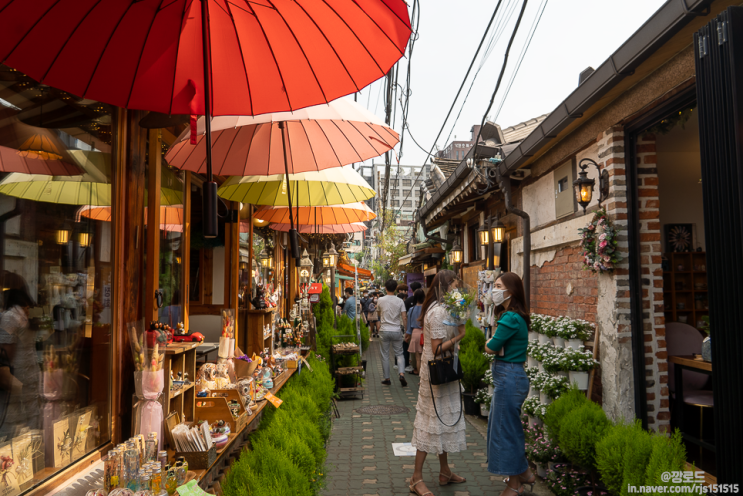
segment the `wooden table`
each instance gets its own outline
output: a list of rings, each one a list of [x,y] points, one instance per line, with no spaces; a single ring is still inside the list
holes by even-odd
[[[690,356],[669,356],[668,361],[674,364],[676,425],[682,432],[682,436],[686,440],[713,452],[717,451],[714,445],[694,436],[683,432],[683,413],[684,407],[683,384],[683,370],[687,370],[712,376],[712,364],[703,360],[700,355],[694,355]]]

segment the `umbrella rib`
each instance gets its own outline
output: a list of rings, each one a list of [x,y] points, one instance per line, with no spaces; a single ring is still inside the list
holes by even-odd
[[[344,137],[359,159],[358,162],[363,162],[364,160],[362,156],[349,138],[340,128],[334,120],[329,120],[338,130],[340,134]],[[355,126],[351,125],[356,131]],[[351,123],[351,121],[344,121],[346,122]]]
[[[226,152],[224,160],[222,162],[222,167],[219,169],[221,173],[223,168],[226,162],[228,157],[230,156],[230,152],[237,139],[241,129],[236,129],[235,132],[234,137],[230,143]],[[223,130],[219,131],[219,135],[216,140],[214,144],[219,141],[219,138],[229,130]]]
[[[304,49],[291,28],[282,14],[279,10],[274,4],[271,0],[267,0],[273,7],[283,22],[286,26],[303,55],[307,63],[307,65],[312,73],[315,80],[320,91],[321,92],[326,103],[329,101],[311,63],[310,62]]]
[[[371,59],[375,64],[383,76],[387,72],[381,67],[379,63],[374,56],[367,47],[356,34],[355,30],[350,27],[346,21],[345,18],[338,14],[333,7],[328,4],[327,0],[322,0],[325,4],[349,30],[368,54]]]
[[[245,75],[251,111],[253,110],[252,91],[251,91],[249,79],[247,70],[247,66],[244,55],[242,49],[242,44],[240,41],[240,36],[237,29],[234,17],[232,14],[231,4],[230,2],[226,2],[228,6],[228,16],[232,19],[232,23],[238,45],[240,48],[240,54],[243,66],[244,73]]]
[[[103,0],[98,0],[95,5],[88,9],[87,11],[61,45],[61,46],[41,78],[40,77],[40,82],[45,80],[49,72],[52,68],[56,62],[58,58],[82,23],[87,19],[93,9],[94,10]],[[132,4],[126,10],[128,11]]]
[[[6,55],[0,60],[3,64],[12,54],[25,39],[28,34],[35,29],[39,22],[55,7],[59,4],[61,0],[57,0],[54,4],[49,7],[43,15],[39,16],[33,24],[26,32]],[[6,5],[6,7],[13,3],[12,1]]]
[[[127,98],[125,107],[128,108],[129,106],[133,90],[134,90],[134,81],[136,81],[139,69],[145,49],[148,40],[154,24],[159,12],[154,14],[147,30],[147,34],[144,38],[144,40],[140,54],[137,61],[136,68],[134,72],[134,77],[131,85],[129,89],[129,94]]]
[[[385,30],[382,29],[374,18],[367,13],[356,0],[353,0],[358,7],[371,21],[384,35],[403,57],[405,55],[405,51],[407,47],[407,41],[405,47],[401,50],[397,45],[390,37]],[[405,26],[408,30],[408,31],[412,33],[412,31],[406,24]],[[395,17],[400,18],[395,13]]]
[[[174,70],[173,71],[173,81],[171,86],[171,90],[169,110],[169,115],[172,115],[173,102],[173,98],[175,91],[175,74],[177,70],[178,64],[179,51],[176,47]],[[180,43],[183,32],[183,26],[185,13],[186,9],[184,4],[181,14],[180,26],[179,30],[177,47],[180,47]],[[174,4],[174,2],[166,6],[166,8]],[[158,14],[160,11],[158,9]]]
[[[283,88],[286,89],[286,85],[283,74],[277,60],[270,41],[268,38],[258,15],[255,15],[257,23],[260,28],[269,50],[273,59],[280,78],[281,78]],[[292,107],[288,91],[285,91],[286,97],[290,108],[294,108]],[[256,11],[254,8],[254,12]]]
[[[299,121],[299,123],[304,133],[306,138],[312,155],[312,159],[315,164],[316,169],[319,170],[316,155],[313,149],[312,143],[306,129],[305,125],[305,121]],[[292,166],[293,164],[293,158],[292,160]],[[332,145],[331,148],[332,150]]]
[[[327,135],[322,127],[318,123],[318,127],[327,141],[331,150],[332,150],[339,164],[343,164],[340,158],[337,154],[334,147],[333,148],[332,143],[330,139]],[[343,135],[342,131],[341,134]]]
[[[358,91],[362,91],[361,90],[348,69],[333,45],[327,37],[324,32],[315,21],[307,12],[301,4],[297,1],[296,6],[302,10],[310,21],[313,23],[327,43],[331,50],[335,53],[336,57],[342,66]],[[361,43],[361,44],[366,51],[366,47]]]

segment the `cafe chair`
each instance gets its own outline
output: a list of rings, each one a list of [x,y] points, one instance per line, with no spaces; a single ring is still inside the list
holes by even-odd
[[[687,324],[669,321],[666,325],[666,340],[667,356],[700,355],[701,351],[703,336],[697,329]],[[683,373],[683,396],[684,404],[700,408],[699,438],[703,440],[703,413],[705,408],[713,408],[713,391],[703,389],[709,380],[708,375],[686,370]],[[668,381],[669,389],[672,399],[675,395],[674,363],[668,362]],[[703,450],[700,446],[700,458]]]

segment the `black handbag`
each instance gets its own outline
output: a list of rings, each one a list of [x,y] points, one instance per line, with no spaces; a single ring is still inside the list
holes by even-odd
[[[436,415],[442,424],[448,427],[453,427],[460,421],[463,410],[463,402],[461,390],[461,385],[458,385],[460,400],[460,414],[456,421],[450,425],[443,422],[440,417],[436,408],[435,400],[435,396],[433,392],[432,385],[441,385],[456,381],[460,381],[463,376],[461,365],[455,372],[454,367],[454,357],[450,350],[447,357],[440,354],[440,350],[443,343],[438,345],[433,360],[428,360],[429,374],[429,386],[433,404]]]

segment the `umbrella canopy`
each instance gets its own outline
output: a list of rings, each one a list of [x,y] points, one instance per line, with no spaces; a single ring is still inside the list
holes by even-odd
[[[43,158],[42,154],[33,154],[27,150],[22,151],[2,146],[0,146],[0,172],[16,172],[30,174],[52,176],[60,176],[79,175],[82,171],[76,166],[60,160],[56,158],[48,159]]]
[[[298,232],[304,234],[340,234],[364,231],[368,229],[362,222],[353,222],[355,223],[343,224],[315,225],[297,225],[296,227]],[[270,229],[283,232],[287,232],[291,229],[289,224],[279,224],[275,223],[269,225]]]
[[[296,207],[291,209],[297,225],[313,225],[346,224],[357,222],[362,222],[374,219],[377,215],[362,202],[352,204],[312,207]],[[289,223],[289,215],[290,209],[286,207],[262,207],[253,214],[256,218],[273,223],[282,224]]]
[[[324,105],[319,105],[293,112],[281,112],[254,117],[250,116],[225,116],[213,118],[211,122],[213,159],[211,164],[216,175],[230,176],[269,175],[318,171],[363,161],[380,155],[392,149],[399,141],[399,135],[375,115],[356,102],[343,98]],[[198,142],[195,146],[190,144],[190,130],[184,131],[165,156],[168,163],[177,168],[200,173],[206,172],[206,158],[205,119],[201,118],[198,124]],[[285,136],[283,140],[280,125],[284,126]]]
[[[256,205],[288,206],[287,186],[289,185],[292,197],[291,202],[293,206],[314,206],[344,204],[362,201],[375,197],[376,193],[363,177],[350,166],[289,175],[288,185],[285,174],[245,176],[232,176],[219,188],[218,193],[223,199]]]
[[[383,76],[403,54],[411,31],[407,8],[403,0],[204,0],[205,4],[195,0],[100,0],[96,2],[75,0],[3,0],[0,9],[0,60],[42,83],[85,97],[126,108],[157,111],[166,114],[205,114],[204,83],[207,69],[212,115],[249,115],[297,109],[330,101],[359,90]],[[202,33],[202,13],[208,20]]]
[[[183,228],[184,214],[182,205],[176,205],[172,206],[160,206],[160,225],[162,230],[175,231],[182,232]],[[110,206],[83,205],[76,213],[75,222],[81,222],[86,218],[99,221],[110,222],[112,218],[112,210]],[[144,213],[145,225],[148,219],[147,210],[145,206]]]
[[[111,154],[93,151],[71,150],[66,151],[84,171],[83,175],[69,176],[54,176],[19,173],[11,173],[0,182],[0,194],[29,200],[74,205],[110,206],[112,202],[111,185],[108,181],[111,176]],[[162,187],[161,192],[160,205],[172,205],[183,204],[183,191]],[[163,173],[163,184],[170,184],[175,182],[168,178],[165,167]],[[172,171],[168,175],[173,176]]]

